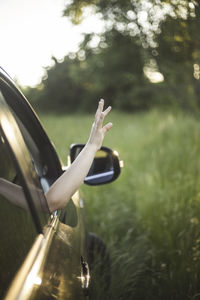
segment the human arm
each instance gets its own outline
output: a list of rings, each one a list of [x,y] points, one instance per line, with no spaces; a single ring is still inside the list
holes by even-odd
[[[26,210],[29,210],[29,208],[26,197],[24,193],[23,187],[19,184],[14,183],[10,181],[0,177],[0,195],[4,197],[6,199],[11,203],[17,206]],[[44,193],[43,193],[42,189],[36,188],[37,187],[32,187],[32,191],[35,192],[35,190],[40,197],[44,197]],[[46,210],[46,206],[45,209],[43,210]]]
[[[111,109],[110,105],[105,111],[103,111],[104,105],[104,99],[100,99],[98,107],[96,113],[95,118],[88,141],[83,149],[73,163],[69,167],[55,182],[50,188],[46,194],[46,196],[50,211],[52,211],[63,208],[67,203],[71,197],[78,189],[83,182],[88,173],[96,153],[101,147],[104,137],[107,131],[112,127],[112,123],[108,123],[103,127],[103,119],[107,116]]]
[[[5,179],[1,178],[0,179],[0,195],[4,196],[7,199],[12,203],[22,208],[27,209],[28,209],[27,201],[26,200],[23,190],[21,186],[11,182]]]
[[[55,182],[50,188],[46,194],[46,198],[48,203],[49,208],[51,212],[62,208],[66,205],[70,198],[76,191],[80,186],[84,180],[89,170],[92,163],[97,150],[101,147],[102,142],[107,131],[112,127],[112,123],[109,123],[102,127],[103,121],[105,117],[110,111],[112,107],[108,107],[104,112],[103,109],[104,105],[104,101],[100,100],[99,104],[92,127],[89,139],[87,143],[81,152],[76,159],[72,164]],[[11,182],[5,179],[0,178],[0,195],[2,195],[12,203],[18,206],[27,210],[28,206],[24,192],[22,186]],[[44,193],[38,189],[37,193]]]

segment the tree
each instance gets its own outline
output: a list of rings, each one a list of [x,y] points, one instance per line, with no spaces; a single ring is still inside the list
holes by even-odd
[[[156,52],[156,59],[159,69],[165,77],[165,88],[168,92],[170,98],[171,98],[185,109],[192,111],[200,108],[200,83],[199,79],[200,69],[200,38],[199,34],[200,24],[200,12],[198,4],[194,5],[192,3],[186,2],[185,9],[180,16],[180,8],[174,11],[172,16],[168,16],[161,24],[161,33],[156,38],[157,45]]]
[[[140,58],[143,57],[143,60],[139,59],[140,71],[146,66],[151,66],[153,60],[158,69],[164,76],[165,82],[160,85],[144,85],[144,90],[148,90],[147,94],[156,94],[164,90],[165,97],[161,96],[166,103],[180,105],[185,109],[194,110],[199,104],[199,71],[200,67],[199,58],[200,41],[199,43],[200,14],[199,5],[196,1],[176,0],[167,1],[151,0],[136,1],[114,0],[110,1],[100,0],[86,1],[74,0],[64,11],[64,15],[69,16],[74,23],[78,23],[82,21],[86,7],[92,7],[93,11],[100,15],[105,22],[105,30],[100,37],[107,41],[109,40],[112,31],[117,32],[119,36],[125,36],[127,47],[139,47]],[[112,88],[112,95],[123,93],[124,107],[130,109],[130,105],[126,105],[125,102],[130,102],[130,98],[134,99],[135,95],[134,91],[141,86],[134,84],[131,92],[125,88],[123,89],[120,81],[120,88],[115,91]],[[134,74],[136,79],[138,73],[138,83],[144,84],[144,79],[141,80],[141,72],[135,72],[135,66],[132,65],[132,70],[130,71],[131,64],[129,65],[128,72]],[[122,40],[118,36],[119,56],[122,60],[127,51],[126,47],[119,46]],[[118,87],[118,80],[116,74],[111,78],[117,82],[112,86]],[[116,42],[112,49],[113,53],[117,54]],[[148,103],[149,97],[145,99],[144,96],[139,100]],[[117,65],[112,64],[112,70],[117,72]],[[157,102],[163,104],[163,101],[158,99]],[[109,55],[105,50],[104,55]],[[132,104],[132,109],[136,106]],[[130,41],[128,46],[127,40]],[[133,38],[136,43],[133,43]],[[150,97],[152,102],[153,97]]]
[[[55,59],[55,64],[47,70],[47,77],[43,78],[38,97],[43,106],[47,105],[47,109],[53,109],[71,111],[79,109],[87,110],[94,110],[98,98],[103,97],[117,108],[129,111],[147,109],[156,105],[169,106],[174,104],[188,110],[193,111],[200,107],[199,99],[200,89],[199,83],[200,65],[200,39],[199,35],[200,21],[200,14],[199,5],[196,1],[176,0],[113,0],[109,1],[101,0],[74,0],[64,8],[64,16],[70,17],[75,24],[80,23],[88,6],[95,13],[104,20],[104,29],[98,36],[94,33],[86,34],[84,40],[77,53],[67,55],[61,63]],[[158,71],[164,75],[164,83],[151,83],[151,76],[147,78],[145,71],[148,67],[151,73]],[[92,42],[94,38],[100,40],[94,47]]]
[[[85,60],[90,68],[91,73],[93,74],[92,79],[93,92],[97,95],[101,95],[106,98],[109,102],[117,108],[125,110],[139,110],[148,108],[149,104],[146,100],[146,91],[145,89],[148,85],[148,81],[145,79],[143,71],[143,53],[137,38],[135,37],[130,38],[128,35],[125,35],[114,29],[106,32],[106,33],[96,49],[97,53],[87,48],[87,45],[83,45],[86,50],[86,58]]]

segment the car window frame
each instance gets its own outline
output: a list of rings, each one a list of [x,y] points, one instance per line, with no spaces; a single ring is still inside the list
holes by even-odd
[[[1,72],[0,81],[0,91],[2,91],[2,88],[8,89],[9,93],[12,93],[13,97],[15,97],[14,101],[9,97],[4,97],[7,104],[14,112],[23,124],[30,134],[32,138],[36,144],[40,152],[43,157],[48,162],[49,170],[49,175],[52,181],[52,183],[63,173],[62,166],[61,162],[58,156],[54,146],[50,140],[39,119],[32,107],[25,97],[17,87],[13,81],[5,74]]]
[[[31,176],[28,169],[24,169],[16,152],[14,148],[16,140],[14,140],[15,136],[9,136],[10,132],[6,132],[5,127],[3,123],[3,121],[10,125],[14,131],[18,133],[18,138],[20,138],[21,133],[16,123],[14,117],[9,116],[9,110],[3,96],[1,92],[0,93],[0,133],[3,138],[15,167],[18,175],[20,176],[20,180],[22,185],[25,197],[36,228],[38,234],[43,233],[43,229],[40,218],[39,217],[37,208],[35,206],[35,202],[33,199],[33,194],[31,188],[31,184],[33,184]],[[20,141],[23,145],[23,138],[21,135],[21,141]],[[47,219],[46,224],[49,222]],[[8,120],[12,118],[14,119],[12,120]],[[26,149],[26,145],[25,148],[23,149]],[[29,178],[30,182],[28,180]],[[20,147],[21,149],[21,144]],[[49,215],[50,217],[50,212]]]
[[[14,94],[16,98],[13,103],[9,98],[9,103],[6,98],[5,100],[10,109],[13,110],[26,127],[27,129],[27,121],[29,126],[28,128],[30,133],[37,145],[42,144],[40,149],[46,157],[51,170],[51,177],[50,186],[59,177],[63,174],[64,170],[63,166],[59,158],[54,146],[50,140],[39,119],[37,115],[30,104],[26,98],[10,77],[0,68],[0,92],[1,90],[2,84]],[[68,205],[63,209],[52,212],[52,217],[58,216],[61,222],[69,224],[69,221],[63,220],[63,212],[68,211]],[[78,208],[75,202],[73,197],[71,198],[76,208],[76,214],[79,215]]]

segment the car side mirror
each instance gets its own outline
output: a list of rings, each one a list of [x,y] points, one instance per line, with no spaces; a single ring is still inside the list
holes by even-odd
[[[98,150],[96,154],[91,167],[84,181],[84,183],[85,183],[89,185],[99,185],[109,183],[115,180],[119,176],[120,172],[120,163],[118,155],[118,153],[107,147],[103,146],[102,146],[100,150]],[[72,144],[70,147],[70,155],[71,163],[74,161],[85,145],[83,144]]]

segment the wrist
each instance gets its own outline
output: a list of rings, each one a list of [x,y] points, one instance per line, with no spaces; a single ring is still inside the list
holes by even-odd
[[[89,141],[88,141],[85,146],[95,157],[96,152],[99,150],[96,144],[94,144]]]

